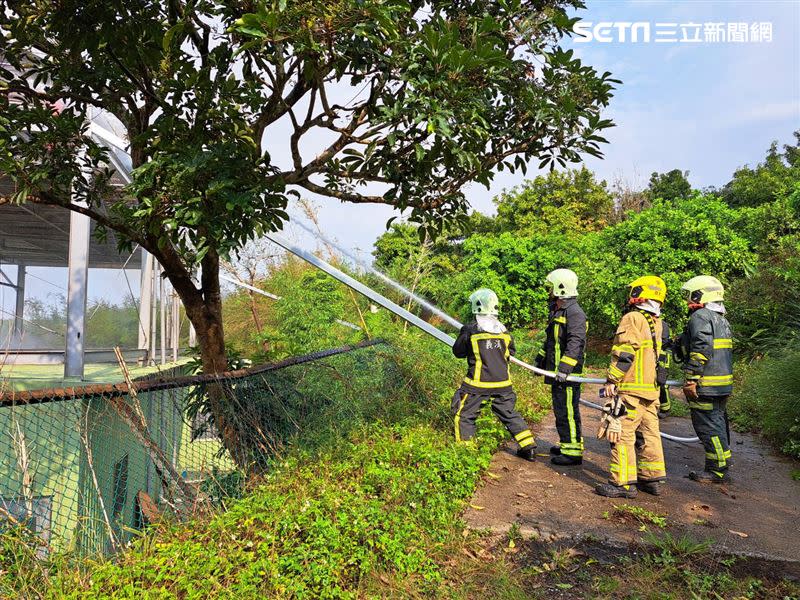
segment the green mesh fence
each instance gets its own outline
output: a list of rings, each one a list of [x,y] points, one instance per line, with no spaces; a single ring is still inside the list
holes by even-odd
[[[154,519],[187,517],[199,511],[213,510],[226,498],[237,494],[248,477],[261,472],[297,438],[303,438],[303,447],[312,448],[327,435],[339,435],[383,411],[381,399],[405,381],[389,347],[373,341],[350,347],[341,348],[231,373],[221,377],[170,377],[164,374],[135,381],[132,393],[125,384],[88,386],[83,388],[0,394],[0,527],[9,522],[27,525],[42,541],[42,552],[69,550],[84,555],[113,553]],[[372,401],[347,402],[347,398],[370,395]]]

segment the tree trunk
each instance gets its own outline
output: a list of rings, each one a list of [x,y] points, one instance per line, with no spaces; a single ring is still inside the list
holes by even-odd
[[[161,248],[156,247],[154,253],[161,263],[167,276],[184,304],[187,317],[195,328],[200,349],[203,374],[221,374],[227,370],[227,355],[225,347],[222,310],[222,299],[219,280],[219,257],[213,250],[208,252],[202,262],[201,287],[198,289],[177,253],[171,247]],[[241,468],[247,468],[251,461],[246,442],[240,434],[233,417],[237,412],[236,399],[225,381],[207,385],[208,407],[224,446],[236,464]]]

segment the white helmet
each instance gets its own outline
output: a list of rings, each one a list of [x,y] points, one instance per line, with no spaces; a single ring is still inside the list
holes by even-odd
[[[552,285],[552,295],[559,298],[570,298],[578,296],[577,285],[578,287],[578,277],[576,273],[571,270],[562,268],[554,270],[547,275],[546,281]]]
[[[481,288],[472,293],[469,298],[471,305],[473,314],[480,315],[498,315],[499,309],[499,301],[497,296],[491,289],[485,288]]]

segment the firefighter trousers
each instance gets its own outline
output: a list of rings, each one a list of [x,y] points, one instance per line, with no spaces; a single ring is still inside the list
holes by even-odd
[[[466,390],[462,387],[457,390],[453,398],[451,407],[453,416],[456,441],[467,441],[474,437],[476,428],[476,421],[484,403],[490,404],[493,412],[499,419],[522,448],[535,445],[535,439],[526,422],[515,408],[516,394],[512,391],[493,393],[488,390],[484,393],[476,393]]]
[[[552,403],[556,426],[560,442],[561,454],[574,457],[582,457],[584,448],[583,439],[581,432],[581,416],[579,410],[579,402],[581,389],[579,384],[569,384],[553,383],[551,387]]]
[[[731,464],[731,453],[726,411],[728,396],[715,397],[705,396],[700,396],[698,400],[690,404],[691,412],[691,419],[696,433],[705,448],[705,470],[709,472],[725,473]]]
[[[620,442],[611,445],[610,482],[620,486],[636,483],[637,481],[648,482],[662,481],[666,479],[665,465],[657,412],[659,400],[648,400],[625,394],[619,394],[628,412],[622,423],[622,432]],[[642,442],[640,447],[636,447],[636,430],[642,433]]]

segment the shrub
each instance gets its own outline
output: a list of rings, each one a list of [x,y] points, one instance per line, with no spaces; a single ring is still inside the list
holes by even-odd
[[[460,539],[462,527],[457,517],[470,497],[497,444],[507,435],[488,409],[481,415],[476,444],[454,444],[448,403],[465,367],[444,345],[415,330],[404,331],[383,312],[365,315],[368,328],[376,335],[392,340],[392,347],[378,347],[303,366],[288,380],[292,390],[274,387],[285,404],[287,422],[296,421],[288,454],[243,498],[230,504],[228,512],[187,525],[162,525],[112,561],[84,565],[84,569],[60,571],[52,597],[89,598],[138,597],[246,597],[356,598],[385,573],[407,586],[411,596],[434,596],[440,593],[450,546]],[[520,374],[520,397],[544,401],[543,384]],[[541,410],[536,404],[522,402],[528,415]]]
[[[749,366],[741,365],[737,372],[737,382],[729,410],[732,421],[741,429],[760,432],[785,453],[796,458],[800,458],[800,367],[800,349],[795,348],[775,357],[769,356],[756,361]]]

